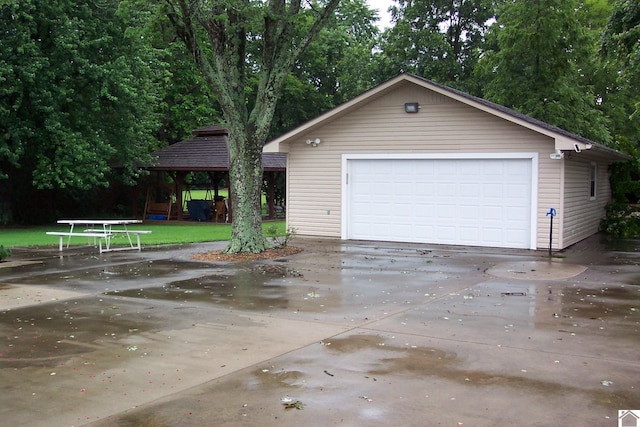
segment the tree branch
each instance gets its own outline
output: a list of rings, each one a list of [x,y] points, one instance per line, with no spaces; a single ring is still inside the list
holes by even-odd
[[[318,10],[312,7],[312,13],[316,15],[310,28],[300,40],[296,43],[295,31],[300,24],[295,20],[301,13],[301,0],[290,1],[289,8],[285,8],[285,0],[273,0],[269,5],[269,9],[265,16],[265,36],[263,42],[263,49],[262,67],[256,104],[249,118],[249,125],[253,128],[256,144],[264,143],[268,134],[272,116],[275,110],[276,100],[295,61],[307,48],[312,41],[326,25],[333,15],[341,0],[329,0],[324,9]]]

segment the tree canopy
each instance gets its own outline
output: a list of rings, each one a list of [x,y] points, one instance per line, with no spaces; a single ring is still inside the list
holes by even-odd
[[[20,198],[21,193],[42,189],[77,191],[107,186],[112,173],[112,163],[120,162],[123,180],[131,182],[138,174],[137,161],[147,158],[154,143],[153,133],[157,126],[157,115],[154,107],[157,103],[154,90],[153,61],[135,40],[126,38],[124,20],[111,7],[102,7],[94,1],[56,0],[22,0],[2,5],[0,11],[0,175],[11,176],[9,192],[14,194],[15,216],[26,217],[36,208],[27,203],[29,199]]]
[[[229,250],[261,251],[265,243],[258,228],[261,175],[260,151],[266,141],[402,72],[409,72],[481,96],[586,137],[636,155],[640,138],[640,6],[633,0],[398,0],[392,5],[393,26],[382,32],[375,26],[376,15],[363,0],[281,0],[271,1],[227,0],[216,2],[201,0],[5,0],[0,3],[0,222],[7,221],[3,211],[10,204],[17,222],[33,222],[36,212],[54,218],[85,196],[118,181],[133,185],[141,173],[139,164],[149,164],[152,150],[185,138],[193,128],[223,122],[230,131],[233,175],[234,243]],[[638,177],[638,163],[630,165],[626,177],[632,180]]]
[[[396,25],[384,33],[381,43],[382,57],[387,74],[391,76],[401,72],[410,72],[451,86],[462,88],[470,83],[480,47],[484,44],[484,37],[495,14],[494,0],[398,0],[398,5],[391,8],[393,20]]]
[[[611,139],[606,120],[596,105],[596,94],[584,83],[583,72],[592,59],[589,41],[578,18],[578,0],[516,0],[505,4],[500,8],[497,18],[497,25],[492,26],[492,35],[495,39],[495,44],[483,54],[477,73],[484,82],[482,92],[485,98],[575,133],[602,143],[609,143]]]
[[[329,0],[324,3],[310,3],[308,7],[300,0],[277,0],[266,2],[252,2],[248,0],[234,0],[212,3],[205,0],[165,0],[169,19],[191,53],[197,66],[220,106],[229,132],[231,202],[234,215],[231,240],[226,252],[261,252],[269,246],[262,233],[260,200],[263,175],[262,150],[270,131],[278,99],[297,60],[332,18],[340,0]]]
[[[101,8],[94,2],[29,0],[6,4],[0,9],[0,83],[0,127],[2,131],[0,142],[0,170],[3,174],[21,168],[31,175],[27,178],[38,188],[65,188],[84,189],[106,185],[113,161],[120,161],[125,167],[127,179],[136,177],[135,161],[146,156],[153,143],[152,133],[157,126],[157,117],[153,109],[156,102],[153,91],[147,90],[153,83],[151,60],[134,40],[126,39],[123,20],[110,8]]]
[[[633,0],[618,0],[614,5],[602,36],[602,51],[605,57],[616,62],[619,66],[617,75],[620,77],[616,82],[626,88],[629,92],[637,94],[640,92],[640,4]],[[640,118],[640,100],[635,98],[633,115],[636,119]]]
[[[364,0],[351,0],[340,4],[326,26],[298,59],[284,86],[282,95],[278,101],[271,133],[273,137],[277,136],[303,122],[311,119],[323,112],[358,95],[371,87],[376,78],[377,70],[372,60],[372,53],[376,46],[379,31],[375,24],[375,12],[369,9]]]

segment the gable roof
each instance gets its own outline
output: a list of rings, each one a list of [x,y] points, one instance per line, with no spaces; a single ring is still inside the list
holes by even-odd
[[[534,131],[555,139],[555,149],[573,151],[576,144],[580,150],[594,149],[605,152],[611,157],[618,161],[631,159],[631,157],[614,149],[585,138],[503,106],[411,74],[401,74],[330,110],[269,142],[269,149],[277,151],[281,143],[291,142],[297,135],[305,133],[345,115],[367,103],[392,91],[398,86],[407,82],[412,83],[491,114]]]
[[[158,160],[153,165],[146,168],[151,170],[211,171],[229,171],[229,163],[228,131],[219,125],[214,125],[193,130],[193,137],[168,146],[151,154]],[[263,153],[263,166],[265,171],[284,171],[286,167],[286,154],[278,153]]]

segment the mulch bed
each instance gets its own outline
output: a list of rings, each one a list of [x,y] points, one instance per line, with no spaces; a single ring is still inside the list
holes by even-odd
[[[303,251],[302,248],[291,246],[284,246],[286,247],[269,249],[260,253],[249,253],[225,254],[222,250],[196,254],[192,258],[202,261],[242,262],[249,262],[258,260],[273,259],[292,255]]]

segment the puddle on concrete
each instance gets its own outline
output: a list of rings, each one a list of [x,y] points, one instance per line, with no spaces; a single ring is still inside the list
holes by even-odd
[[[152,328],[155,323],[149,319],[148,314],[141,312],[126,302],[107,298],[66,301],[62,303],[28,307],[0,312],[0,336],[5,337],[0,343],[0,368],[20,368],[28,366],[42,366],[49,367],[63,362],[70,357],[100,350],[107,342],[112,343],[133,334],[138,334]]]
[[[143,280],[151,280],[185,273],[195,274],[199,271],[210,269],[210,267],[197,263],[166,261],[147,261],[149,262],[113,264],[102,264],[87,268],[86,264],[76,269],[67,270],[64,272],[25,276],[11,280],[12,283],[45,285],[50,284],[61,284],[67,287],[74,287],[99,284],[102,288],[106,282],[139,282]]]
[[[625,319],[637,322],[640,322],[640,287],[631,285],[622,287],[605,287],[593,289],[567,287],[563,289],[561,294],[562,308],[562,315],[597,320],[620,320]]]
[[[22,260],[18,261],[8,261],[0,262],[0,269],[10,269],[8,270],[16,269],[19,267],[21,267],[33,265],[39,265],[43,263],[42,261],[33,261]]]
[[[189,302],[201,302],[213,304],[223,304],[234,308],[258,310],[274,308],[286,309],[289,305],[288,288],[284,283],[276,283],[274,279],[282,277],[282,269],[254,271],[241,271],[233,275],[213,275],[172,282],[161,287],[143,288],[112,292],[106,294],[128,297],[160,300]]]
[[[260,265],[249,269],[243,269],[227,274],[214,274],[170,282],[160,286],[131,288],[108,292],[108,295],[116,295],[133,298],[188,303],[205,303],[236,309],[258,311],[281,310],[293,310],[297,312],[318,313],[331,313],[351,307],[350,316],[367,319],[385,314],[389,310],[388,305],[405,305],[431,298],[441,281],[446,280],[448,276],[441,272],[418,275],[411,275],[401,272],[385,273],[390,275],[388,280],[379,278],[380,273],[365,271],[355,271],[318,274],[304,270],[305,275],[288,267],[279,265]],[[377,306],[375,310],[371,312],[371,306]]]
[[[637,254],[640,253],[640,239],[607,239],[603,241],[605,246],[607,250],[612,251],[635,253]]]
[[[471,262],[467,262],[463,264],[458,264],[448,259],[446,263],[437,258],[442,255],[433,255],[430,253],[421,254],[414,251],[409,254],[398,254],[398,256],[376,254],[357,256],[343,259],[341,263],[342,274],[347,275],[358,271],[367,272],[378,275],[387,275],[394,276],[412,274],[428,274],[439,275],[445,278],[463,274],[485,268]],[[416,262],[416,258],[422,260]]]
[[[640,261],[640,239],[611,239],[602,233],[599,233],[586,239],[579,244],[571,247],[562,252],[562,256],[568,259],[572,259],[579,260],[580,263],[591,265],[639,265]]]
[[[291,387],[298,387],[304,385],[306,376],[304,372],[297,370],[290,370],[279,369],[272,372],[262,371],[255,376],[250,380],[245,382],[244,386],[251,389],[266,385],[268,388]]]
[[[410,348],[405,350],[403,357],[382,359],[382,368],[370,371],[371,376],[380,376],[403,372],[408,375],[415,376],[432,376],[465,385],[474,386],[494,386],[519,390],[527,390],[530,394],[547,396],[552,395],[581,394],[590,399],[592,403],[610,407],[612,406],[625,407],[637,401],[637,396],[632,393],[618,391],[614,392],[595,389],[588,389],[568,384],[564,384],[524,375],[516,375],[505,372],[487,372],[476,370],[467,370],[461,367],[460,362],[453,356],[436,349]]]
[[[482,398],[509,399],[516,404],[545,401],[552,405],[558,395],[558,402],[567,402],[566,396],[571,396],[571,402],[590,403],[608,408],[631,407],[637,400],[637,393],[617,390],[613,388],[584,388],[577,385],[536,378],[528,374],[510,374],[504,370],[486,371],[465,369],[464,363],[456,354],[435,348],[397,345],[392,337],[364,334],[328,340],[245,369],[240,373],[226,376],[185,393],[132,409],[109,419],[92,424],[96,426],[205,425],[262,426],[305,425],[397,425],[399,419],[424,424],[426,410],[441,410],[421,397],[431,394],[437,403],[441,394],[458,395],[459,399],[454,405],[474,405],[464,399]],[[283,409],[282,398],[302,401],[305,409],[298,411]],[[418,405],[423,410],[414,411],[402,403],[406,400],[408,405]],[[488,405],[494,408],[501,405]]]
[[[405,374],[415,378],[435,377],[470,386],[496,386],[530,391],[537,394],[548,395],[570,393],[582,393],[594,403],[606,406],[617,405],[631,405],[637,400],[637,396],[630,393],[586,389],[575,386],[523,375],[516,375],[505,372],[489,372],[465,369],[462,362],[455,353],[449,352],[434,348],[407,345],[403,346],[394,345],[381,337],[372,335],[357,335],[349,337],[327,341],[325,346],[329,352],[349,353],[352,360],[366,360],[370,363],[378,359],[367,372],[366,378],[382,378],[387,375]],[[367,354],[368,358],[358,357],[357,352],[361,355]]]

